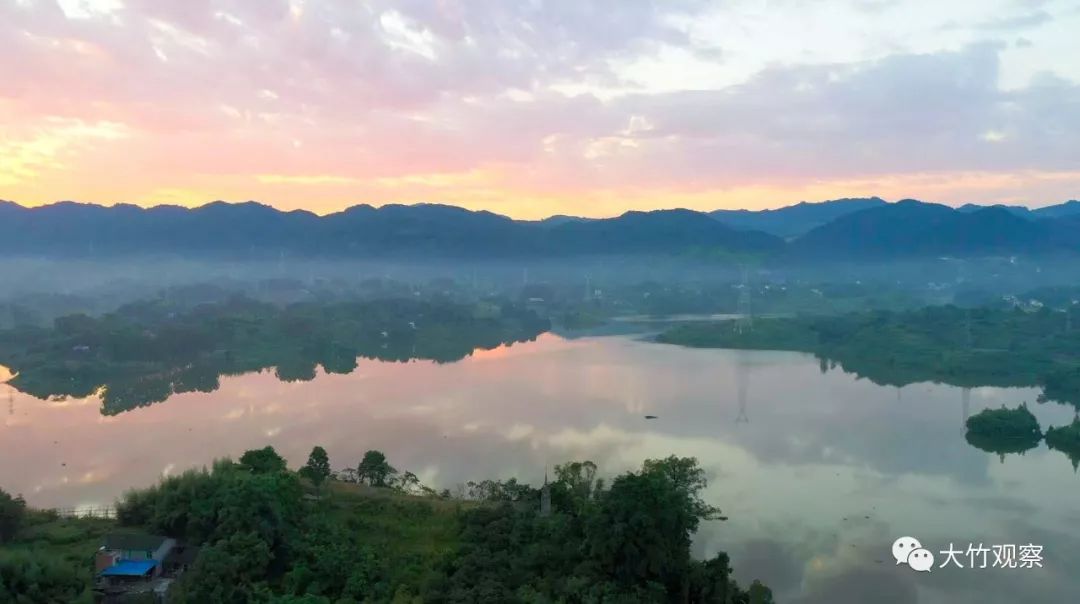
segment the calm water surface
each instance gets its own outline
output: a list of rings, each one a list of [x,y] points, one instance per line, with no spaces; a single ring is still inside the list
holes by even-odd
[[[889,389],[835,370],[823,373],[816,358],[798,353],[682,349],[618,336],[568,340],[549,334],[534,342],[478,353],[456,364],[362,362],[352,375],[320,375],[312,382],[280,383],[270,371],[223,379],[217,392],[178,395],[163,403],[110,417],[100,415],[98,398],[39,401],[0,383],[0,486],[38,506],[61,507],[107,504],[129,487],[150,485],[159,476],[270,444],[298,466],[314,444],[326,446],[335,469],[356,465],[366,449],[381,449],[397,468],[413,470],[426,485],[451,488],[467,480],[516,477],[538,484],[550,465],[572,459],[593,459],[607,475],[639,466],[642,459],[672,454],[697,457],[711,475],[707,498],[731,518],[702,527],[695,544],[699,555],[728,550],[740,582],[759,577],[773,588],[780,603],[994,603],[1080,602],[1080,479],[1064,454],[1043,447],[1002,459],[969,446],[964,439],[964,418],[983,409],[1028,401],[1043,427],[1071,422],[1073,411],[1061,405],[1035,405],[1036,389],[962,389],[929,383]],[[923,574],[894,564],[889,549],[895,537],[913,535],[936,555],[950,544],[1034,544],[1043,546],[1043,569],[937,569]]]

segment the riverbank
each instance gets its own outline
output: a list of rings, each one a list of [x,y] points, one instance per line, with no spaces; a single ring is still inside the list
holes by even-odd
[[[839,365],[842,369],[882,385],[901,386],[921,382],[934,382],[963,387],[993,386],[1004,387],[1040,386],[1045,390],[1042,399],[1080,407],[1080,329],[1073,330],[1064,314],[1045,309],[1031,313],[1017,309],[963,309],[949,305],[902,312],[870,311],[838,316],[754,319],[751,327],[731,321],[689,324],[675,327],[655,337],[657,342],[693,347],[797,351],[815,354],[824,366]]]

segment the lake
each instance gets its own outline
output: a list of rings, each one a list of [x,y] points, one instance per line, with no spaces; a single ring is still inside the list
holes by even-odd
[[[1080,479],[1067,457],[1044,446],[1003,459],[970,446],[964,439],[964,418],[983,409],[1027,401],[1043,427],[1071,422],[1074,410],[1059,404],[1035,404],[1039,389],[961,388],[926,383],[901,388],[882,387],[835,369],[824,372],[817,358],[799,353],[686,349],[617,336],[569,339],[546,333],[535,341],[478,352],[459,362],[442,364],[426,361],[399,363],[365,360],[349,375],[319,373],[311,382],[281,382],[271,370],[224,378],[216,392],[178,394],[164,402],[112,416],[101,415],[99,398],[39,400],[0,383],[0,486],[39,507],[106,506],[127,488],[147,486],[161,476],[270,444],[298,467],[314,444],[326,447],[335,470],[356,465],[366,449],[382,449],[396,468],[414,471],[425,484],[441,489],[472,480],[515,477],[537,485],[554,463],[591,458],[607,476],[638,466],[645,457],[696,456],[711,478],[705,498],[731,518],[703,526],[694,545],[700,555],[727,550],[740,583],[757,577],[772,587],[779,603],[996,603],[1076,601],[1080,580],[1072,565],[1080,558]],[[1042,546],[1042,568],[993,568],[971,569],[967,553],[959,557],[965,568],[938,568],[951,541],[958,548],[1009,544]],[[914,536],[939,559],[929,574],[894,563],[889,547],[898,536]]]

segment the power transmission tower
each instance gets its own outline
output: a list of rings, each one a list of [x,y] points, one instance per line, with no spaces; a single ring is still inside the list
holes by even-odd
[[[969,307],[966,312],[965,324],[966,338],[966,344],[969,349],[973,347],[972,322],[972,311]]]
[[[741,353],[736,363],[736,380],[738,404],[738,411],[736,419],[736,424],[742,424],[749,423],[747,412],[748,378],[749,368]]]
[[[966,423],[969,416],[970,409],[971,387],[966,387],[962,389],[962,395],[961,399],[962,407],[962,420],[963,426],[966,432]]]
[[[551,515],[551,495],[547,472],[545,468],[544,482],[541,492],[540,515],[544,517]]]
[[[751,291],[747,269],[743,267],[743,276],[737,301],[737,311],[738,317],[735,324],[735,331],[740,334],[749,332],[753,326],[751,300]]]

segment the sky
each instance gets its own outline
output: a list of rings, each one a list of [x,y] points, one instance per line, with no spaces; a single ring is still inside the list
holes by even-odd
[[[765,208],[849,196],[911,197],[957,205],[968,202],[1049,205],[1080,195],[1080,0],[229,0],[0,0],[0,198],[34,206],[61,200],[113,203],[200,205],[212,200],[257,200],[282,209],[304,208],[322,214],[359,204],[438,202],[530,219],[559,214],[601,216],[654,208]]]

